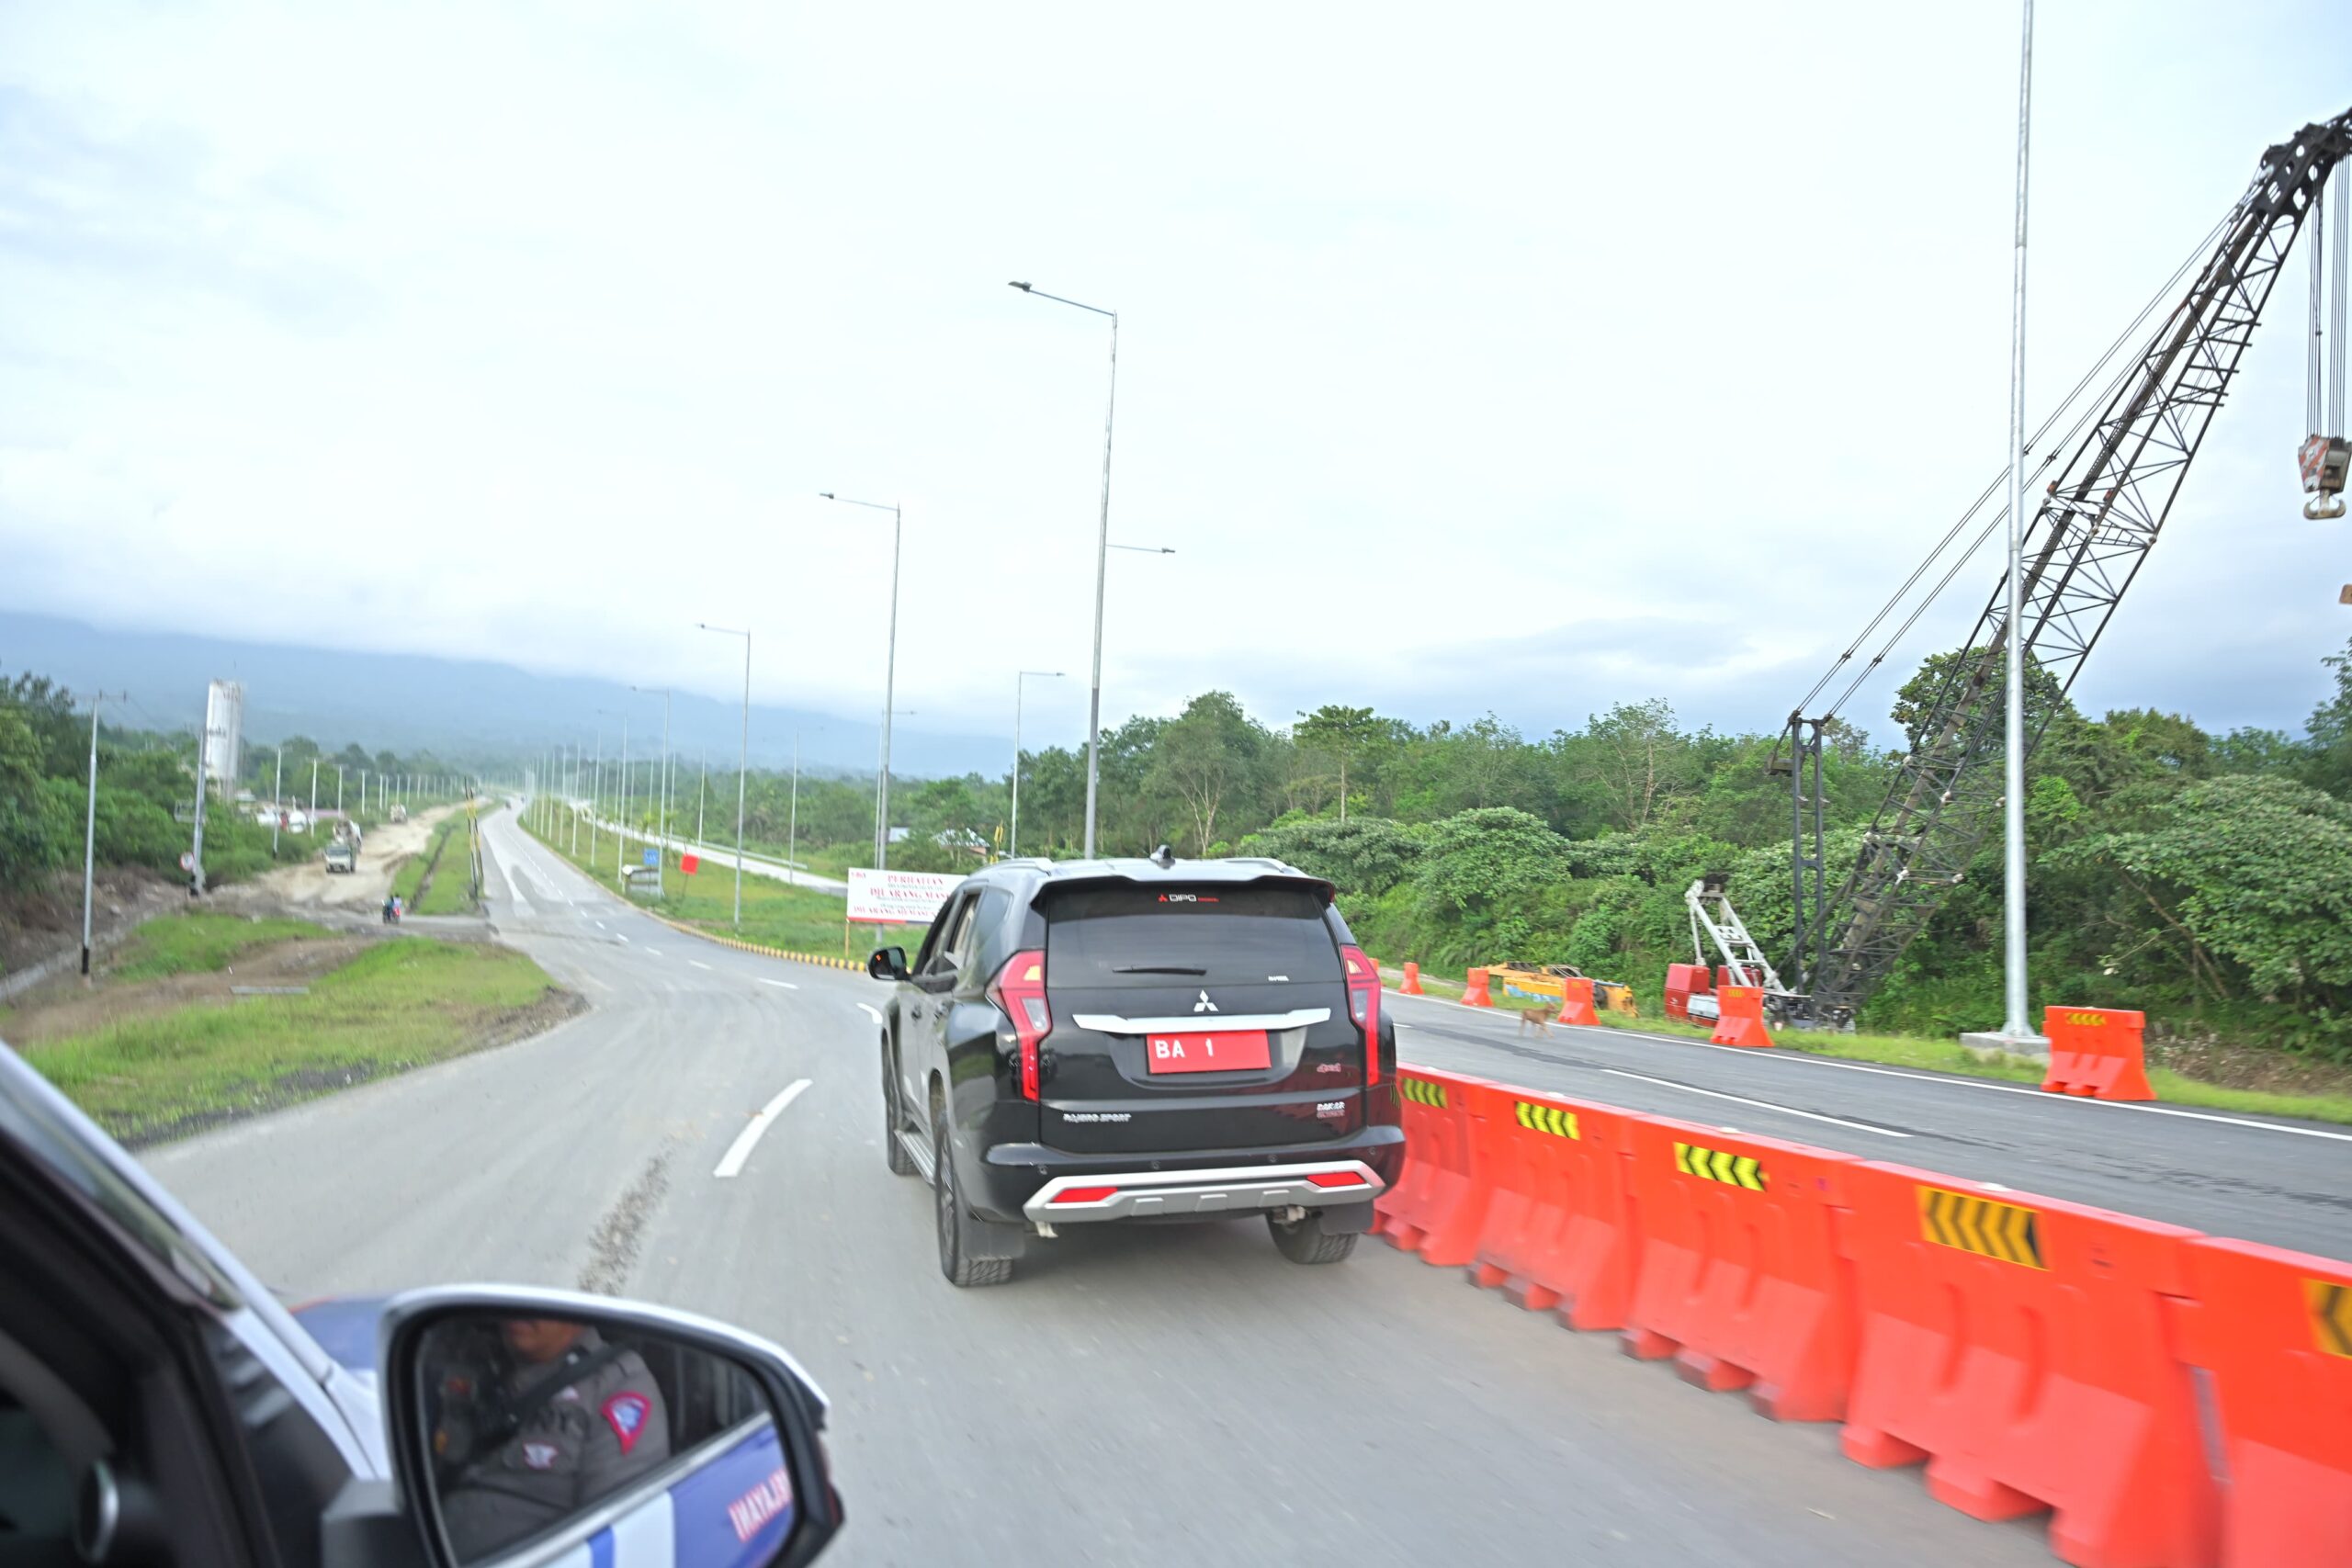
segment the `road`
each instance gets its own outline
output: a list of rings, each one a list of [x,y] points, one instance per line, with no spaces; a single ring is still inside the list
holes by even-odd
[[[784,862],[745,852],[742,858],[744,873],[813,890],[846,897],[847,882],[817,874]],[[670,849],[698,854],[715,869],[732,870],[737,860],[734,846],[630,829],[628,836],[639,843],[659,843]],[[593,819],[599,832],[608,836],[620,831],[615,823],[598,817]],[[582,812],[583,831],[591,819]]]
[[[485,820],[492,923],[594,1005],[552,1032],[149,1152],[149,1164],[267,1279],[297,1295],[490,1279],[603,1289],[718,1314],[790,1346],[826,1387],[849,1526],[832,1560],[850,1564],[1045,1562],[1416,1564],[1445,1560],[1750,1564],[2047,1563],[2038,1521],[1984,1526],[1928,1499],[1916,1474],[1871,1472],[1838,1458],[1832,1427],[1783,1427],[1619,1353],[1611,1335],[1577,1335],[1374,1243],[1333,1269],[1283,1264],[1259,1224],[1066,1236],[1034,1252],[1010,1286],[957,1292],[938,1276],[924,1190],[884,1169],[869,980],[717,948],[633,911],[521,834],[503,812]],[[1652,1048],[1651,1077],[1770,1090],[1791,1110],[1930,1104],[1947,1122],[2045,1117],[2083,1145],[2120,1135],[2260,1157],[2254,1131],[2125,1120],[2103,1107],[2009,1105],[1954,1086],[1811,1079],[1806,1063],[1751,1064],[1715,1052],[1565,1036],[1521,1045],[1506,1022],[1399,999],[1408,1056],[1690,1114],[1708,1102],[1578,1063]],[[1933,1166],[1997,1158],[1990,1133],[1889,1143]],[[1708,1119],[1827,1143],[1838,1129],[1745,1105]],[[757,1113],[803,1082],[731,1177],[716,1173]],[[2343,1165],[2346,1145],[2293,1138],[2310,1166]]]

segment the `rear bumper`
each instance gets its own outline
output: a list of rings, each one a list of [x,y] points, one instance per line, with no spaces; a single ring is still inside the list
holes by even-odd
[[[1023,1215],[1034,1223],[1062,1224],[1251,1212],[1295,1207],[1323,1207],[1373,1200],[1386,1184],[1361,1159],[1295,1165],[1183,1171],[1096,1173],[1050,1178],[1023,1206]],[[1341,1185],[1317,1185],[1317,1176]]]
[[[1001,1222],[1066,1222],[1224,1213],[1247,1213],[1268,1208],[1330,1206],[1367,1201],[1395,1182],[1403,1168],[1404,1134],[1396,1125],[1373,1125],[1343,1139],[1274,1147],[1216,1149],[1177,1154],[1072,1153],[1033,1143],[1004,1143],[986,1147],[975,1168],[959,1161],[967,1201],[980,1216]],[[1072,1187],[1114,1186],[1122,1196],[1098,1204],[1057,1203],[1045,1213],[1037,1201]],[[1309,1173],[1357,1170],[1364,1182],[1333,1189],[1314,1187]]]

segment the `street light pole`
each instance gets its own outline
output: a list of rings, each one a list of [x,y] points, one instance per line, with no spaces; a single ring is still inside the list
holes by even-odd
[[[1041,678],[1061,678],[1065,672],[1022,670],[1016,673],[1016,715],[1014,739],[1015,742],[1011,789],[1011,818],[1007,858],[1017,857],[1018,833],[1019,789],[1023,753],[1021,743],[1023,703],[1023,686],[1025,679],[1033,675]]]
[[[672,691],[668,688],[658,689],[632,686],[631,691],[650,694],[657,689],[664,699],[663,725],[657,776],[651,783],[657,805],[656,845],[666,850],[666,817],[669,799],[669,754],[668,748]]]
[[[92,712],[88,770],[88,789],[85,807],[85,847],[80,972],[86,985],[90,983],[92,955],[95,866],[95,819],[97,782],[97,751],[100,706],[109,694],[102,692],[91,694]]]
[[[894,696],[896,626],[898,615],[902,536],[902,509],[899,503],[879,503],[839,497],[835,492],[820,492],[822,498],[876,510],[888,510],[893,513],[893,558],[886,662],[886,691],[876,790],[876,870],[887,867],[888,802]]]
[[[272,807],[272,854],[274,860],[279,846],[279,829],[283,818],[282,795],[282,775],[283,750],[281,742],[276,750]]]
[[[2008,573],[2006,626],[2004,937],[2005,941],[2005,1035],[2019,1043],[2038,1034],[2028,1017],[2026,916],[2024,683],[2027,672],[2022,637],[2024,516],[2024,378],[2029,153],[2033,4],[2024,0],[2014,238],[2012,368],[2008,436]]]
[[[1101,713],[1102,655],[1108,542],[1107,536],[1114,417],[1118,317],[1116,312],[1037,290],[1028,282],[1014,282],[1009,285],[1023,292],[1107,317],[1110,321],[1109,394],[1106,400],[1105,438],[1098,536],[1098,551],[1089,728],[1084,855],[1091,860],[1095,854]]]
[[[723,635],[741,637],[744,644],[744,671],[739,750],[739,789],[736,841],[736,876],[733,923],[740,930],[744,855],[743,852],[748,754],[748,711],[751,679],[752,635],[749,629],[735,629],[697,623],[699,628]]]
[[[797,807],[798,768],[797,757],[799,735],[796,730],[793,740],[792,769],[786,867],[787,886],[792,886],[796,869],[794,859],[797,847]]]

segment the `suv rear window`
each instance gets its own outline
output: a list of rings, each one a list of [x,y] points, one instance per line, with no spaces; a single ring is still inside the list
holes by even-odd
[[[1216,885],[1199,887],[1074,889],[1046,903],[1048,984],[1054,987],[1137,988],[1189,984],[1340,981],[1343,974],[1335,944],[1323,921],[1323,901],[1310,890],[1294,887]]]

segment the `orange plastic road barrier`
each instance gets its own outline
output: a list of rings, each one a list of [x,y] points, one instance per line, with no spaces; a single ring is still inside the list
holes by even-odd
[[[2135,1010],[2050,1007],[2045,1009],[2045,1032],[2050,1042],[2049,1066],[2041,1088],[2047,1091],[2113,1100],[2151,1100],[2156,1098],[2145,1077],[2143,1056],[2144,1014]]]
[[[1642,1235],[1623,1347],[1643,1359],[1672,1354],[1685,1379],[1714,1390],[1747,1389],[1756,1408],[1777,1420],[1832,1420],[1845,1415],[1856,1347],[1856,1321],[1847,1270],[1837,1242],[1835,1216],[1849,1156],[1774,1139],[1732,1134],[1700,1124],[1633,1117],[1631,1190]]]
[[[1556,1021],[1562,1024],[1599,1026],[1599,1021],[1593,1006],[1594,982],[1589,979],[1568,977],[1562,980],[1563,1000]]]
[[[1725,985],[1717,991],[1719,1016],[1711,1037],[1712,1044],[1753,1047],[1771,1047],[1775,1044],[1762,1019],[1762,989],[1751,987]]]
[[[1495,1005],[1489,993],[1489,970],[1481,967],[1468,969],[1466,988],[1461,999],[1463,1005],[1474,1007],[1491,1007]]]
[[[1499,1085],[1484,1085],[1472,1092],[1491,1156],[1492,1190],[1468,1277],[1481,1287],[1499,1287],[1506,1297],[1528,1311],[1556,1311],[1566,1325],[1585,1331],[1622,1327],[1632,1290],[1636,1249],[1626,1184],[1633,1117],[1607,1107]]]
[[[1410,995],[1425,995],[1419,977],[1419,968],[1417,962],[1407,961],[1403,966],[1403,982],[1399,988],[1400,994]]]
[[[1459,1266],[1471,1261],[1491,1192],[1491,1159],[1483,1127],[1474,1114],[1474,1090],[1487,1086],[1482,1079],[1415,1068],[1400,1072],[1396,1085],[1406,1141],[1405,1165],[1396,1184],[1375,1199],[1375,1231],[1397,1249],[1416,1253],[1432,1266]]]
[[[2094,1208],[1980,1186],[1900,1166],[1857,1163],[1843,1172],[1850,1217],[1845,1238],[1861,1303],[1861,1344],[1841,1444],[1849,1459],[1879,1468],[1927,1459],[1929,1494],[1974,1517],[2000,1521],[2051,1507],[2050,1547],[2063,1561],[2087,1568],[2151,1568],[2212,1563],[2217,1550],[2219,1501],[2201,1441],[2191,1378],[2167,1341],[2168,1317],[2189,1288],[2191,1231]],[[2270,1337],[2252,1325],[2230,1325],[2249,1340]]]
[[[2246,1242],[2201,1237],[2187,1246],[2195,1304],[2179,1310],[2188,1360],[2211,1373],[2227,1483],[2223,1499],[2222,1562],[2231,1568],[2313,1568],[2352,1562],[2352,1264]]]

